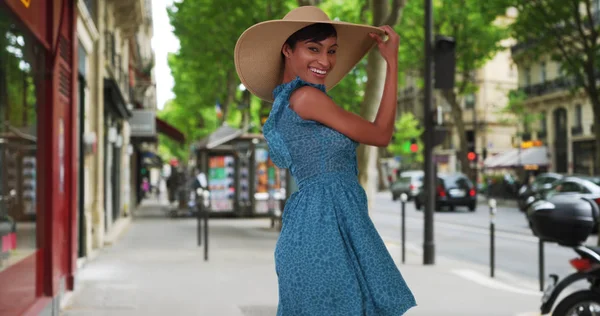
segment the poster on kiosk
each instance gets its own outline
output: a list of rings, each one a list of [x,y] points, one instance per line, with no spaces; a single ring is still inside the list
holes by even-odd
[[[235,164],[235,158],[231,155],[226,155],[224,156],[216,156],[210,157],[209,164],[209,189],[211,193],[211,211],[216,212],[229,212],[234,208],[235,188],[234,184]]]

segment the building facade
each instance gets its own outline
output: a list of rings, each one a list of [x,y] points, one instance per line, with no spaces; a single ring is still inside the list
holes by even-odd
[[[539,123],[532,126],[522,126],[524,140],[532,139],[541,141],[548,148],[550,164],[550,171],[562,173],[572,173],[588,175],[594,174],[598,167],[594,166],[595,156],[593,113],[592,105],[584,92],[573,92],[574,80],[564,74],[561,70],[560,64],[552,60],[547,56],[534,60],[527,58],[522,54],[527,47],[523,43],[513,47],[513,53],[519,68],[519,89],[526,97],[524,101],[526,106],[532,114],[537,114],[540,118]]]
[[[73,289],[77,255],[77,137],[77,65],[76,13],[74,0],[1,0],[0,5],[0,123],[0,273],[0,315],[57,315],[61,293]]]

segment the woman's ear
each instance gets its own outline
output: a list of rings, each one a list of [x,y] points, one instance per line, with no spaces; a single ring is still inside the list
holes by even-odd
[[[289,44],[285,43],[282,48],[282,54],[287,58],[289,58],[291,54],[291,46],[290,48]]]

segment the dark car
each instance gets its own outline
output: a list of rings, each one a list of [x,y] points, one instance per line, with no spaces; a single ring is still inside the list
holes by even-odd
[[[563,178],[563,175],[555,173],[544,173],[537,176],[534,181],[530,185],[526,184],[521,187],[518,192],[517,200],[518,204],[520,210],[524,212],[530,204],[531,198],[529,197],[536,196],[540,191],[552,189],[554,183]]]
[[[391,185],[390,190],[392,195],[392,199],[395,201],[399,198],[402,193],[407,194],[408,200],[412,200],[419,192],[423,179],[423,171],[415,170],[417,171],[408,171],[401,173],[399,179]]]
[[[458,206],[465,206],[471,211],[475,211],[477,202],[477,193],[476,188],[466,175],[459,173],[453,173],[451,174],[438,174],[435,192],[435,209],[438,210],[444,207],[448,207],[453,211]],[[420,210],[425,200],[423,189],[419,193],[415,198],[415,207]]]

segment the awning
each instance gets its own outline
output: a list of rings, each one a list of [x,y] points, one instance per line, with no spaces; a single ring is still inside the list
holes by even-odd
[[[185,135],[180,131],[176,128],[165,121],[157,117],[156,118],[156,125],[157,131],[180,143],[185,143]]]
[[[137,109],[132,111],[132,115],[129,121],[131,129],[131,139],[138,142],[142,142],[155,143],[157,140],[156,130],[157,130],[155,118],[156,112],[152,110],[145,110]]]
[[[498,169],[509,168],[519,168],[530,165],[541,166],[549,166],[548,151],[547,146],[541,146],[539,147],[533,147],[525,149],[513,149],[503,153],[487,158],[484,162],[485,168],[494,168]]]
[[[235,128],[230,127],[227,125],[223,125],[214,132],[197,142],[194,146],[197,150],[204,149],[211,149],[216,147],[229,141],[241,136],[243,133],[243,131]]]

